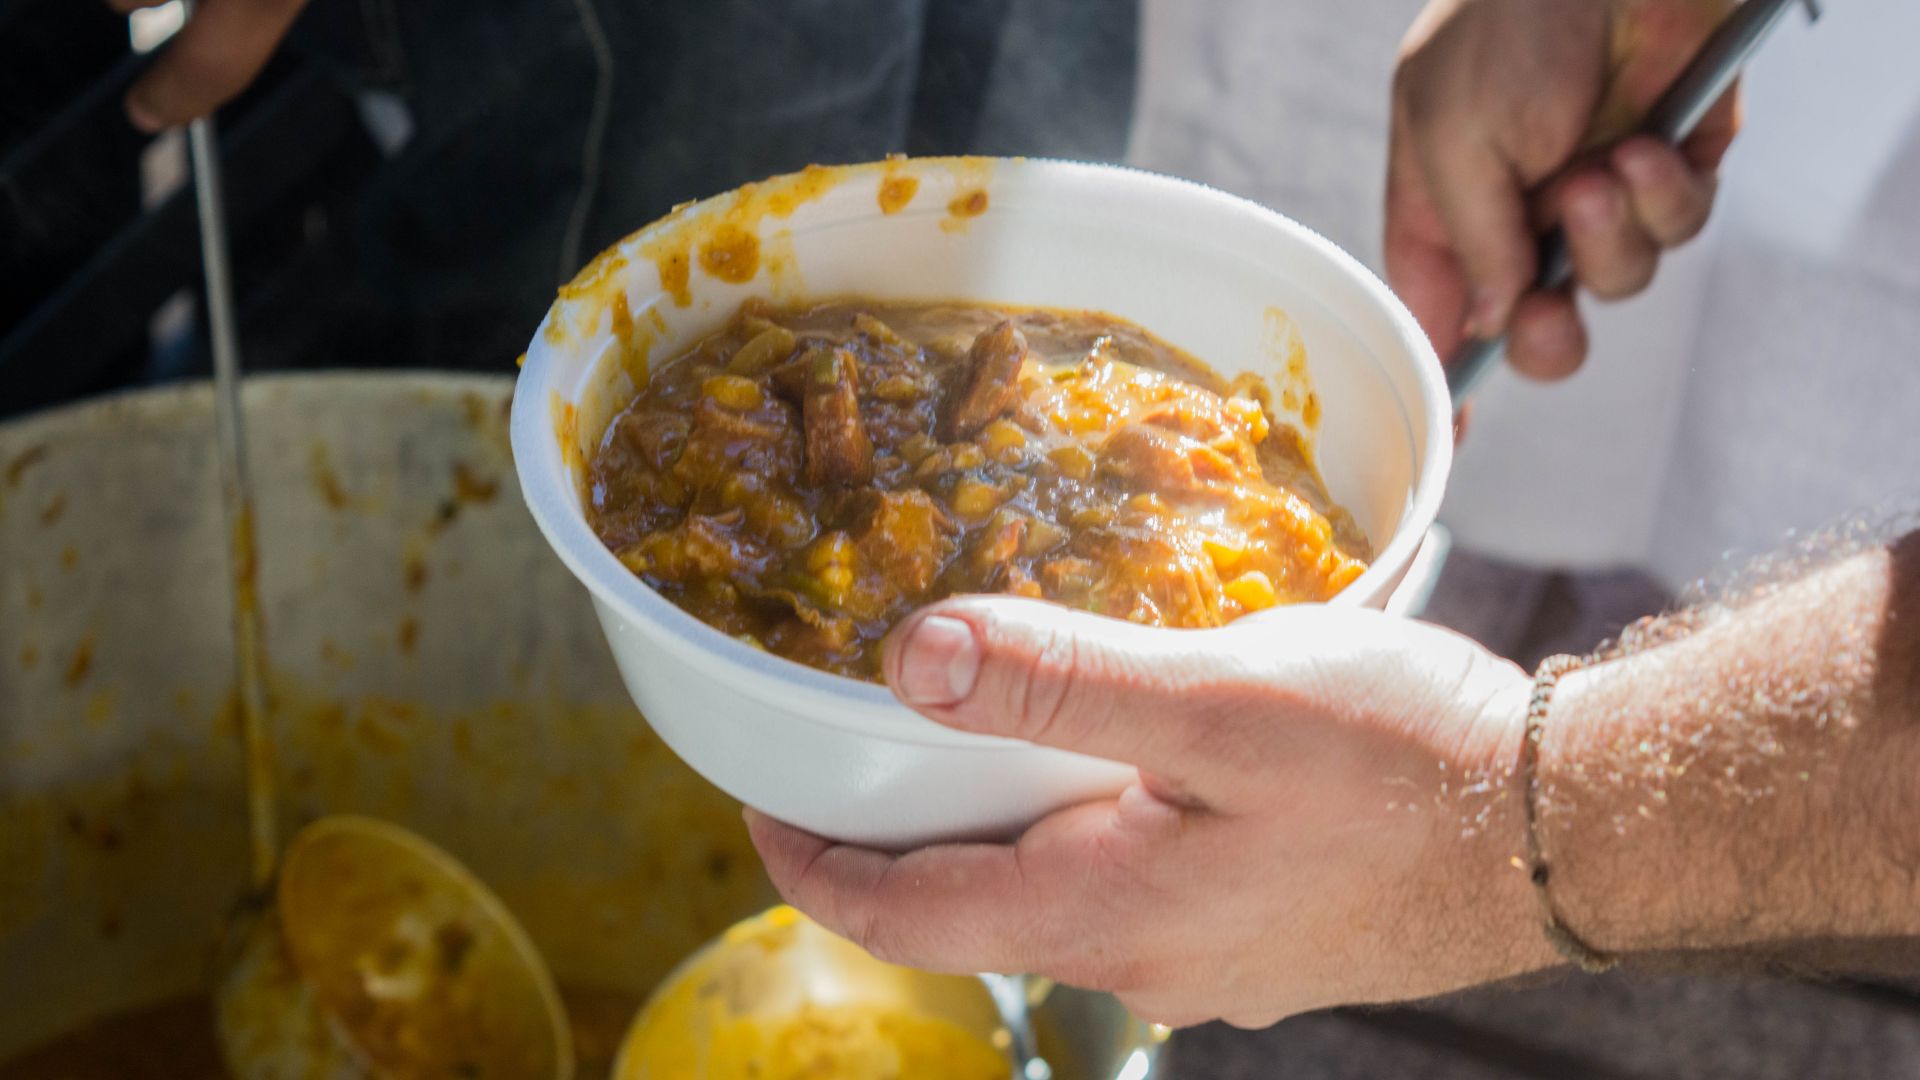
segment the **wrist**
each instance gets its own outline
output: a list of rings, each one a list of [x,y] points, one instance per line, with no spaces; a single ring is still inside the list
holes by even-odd
[[[1483,965],[1473,981],[1482,982],[1548,969],[1564,962],[1545,934],[1538,902],[1527,868],[1526,796],[1519,767],[1533,679],[1517,671],[1513,681],[1490,699],[1480,717],[1478,767],[1461,798],[1474,800],[1458,818],[1465,824],[1455,833],[1436,838],[1461,853],[1461,865],[1454,870],[1458,880],[1468,884],[1456,910],[1469,914],[1470,928],[1453,930],[1455,936]]]
[[[1615,954],[1763,949],[1811,940],[1911,936],[1920,932],[1920,892],[1905,867],[1914,865],[1917,832],[1908,818],[1920,764],[1911,722],[1897,723],[1863,691],[1861,671],[1873,671],[1882,628],[1859,616],[1880,606],[1837,601],[1869,592],[1876,569],[1870,561],[1837,567],[1681,640],[1566,675],[1555,693],[1540,745],[1539,829],[1555,904],[1570,929],[1595,948]]]

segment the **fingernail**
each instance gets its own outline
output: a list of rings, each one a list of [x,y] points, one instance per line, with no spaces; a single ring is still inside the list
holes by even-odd
[[[922,619],[909,633],[902,644],[902,657],[898,693],[908,704],[927,706],[951,705],[965,699],[972,691],[979,672],[981,659],[979,646],[971,626],[962,620],[935,615]]]
[[[1503,297],[1494,290],[1482,288],[1474,290],[1468,318],[1462,331],[1471,339],[1489,339],[1497,337],[1504,331],[1507,319]]]
[[[163,118],[148,108],[138,97],[130,96],[124,102],[125,112],[133,126],[142,132],[150,135],[157,134],[165,130],[167,125]]]

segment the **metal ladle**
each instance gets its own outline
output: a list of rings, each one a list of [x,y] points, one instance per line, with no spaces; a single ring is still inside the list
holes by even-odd
[[[661,1080],[665,1077],[702,1074],[708,1066],[706,1055],[721,1047],[734,1023],[773,1024],[793,1017],[810,1005],[855,1006],[947,1021],[1003,1051],[1015,1080],[1046,1080],[1054,1072],[1041,1056],[1031,1014],[1052,983],[1015,977],[938,975],[882,962],[850,942],[833,935],[793,909],[781,906],[736,925],[688,958],[658,986],[627,1031],[612,1074],[614,1080]]]
[[[267,726],[266,655],[257,592],[257,551],[239,395],[239,359],[217,142],[211,118],[201,118],[189,130],[214,362],[217,436],[234,594],[234,628],[252,874],[249,901],[229,929],[230,960],[216,990],[216,1021],[228,1069],[238,1078],[495,1077],[511,1080],[569,1080],[573,1070],[571,1038],[554,981],[526,935],[501,902],[451,856],[404,829],[368,818],[334,816],[312,823],[290,842],[278,873],[272,748]]]
[[[574,1072],[570,1036],[559,995],[534,946],[500,901],[453,858],[406,829],[368,818],[329,816],[305,828],[289,843],[278,874],[274,903],[248,924],[238,956],[216,991],[216,1018],[224,1057],[236,1077],[403,1078],[453,1077],[566,1080]]]

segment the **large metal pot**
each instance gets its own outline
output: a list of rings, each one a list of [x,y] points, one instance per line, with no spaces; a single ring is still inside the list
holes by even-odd
[[[773,901],[734,804],[667,753],[629,703],[582,592],[544,543],[516,495],[505,430],[508,378],[331,374],[253,380],[246,391],[284,821],[290,829],[322,813],[365,812],[414,828],[464,860],[514,910],[573,997],[583,1065],[605,1060],[631,1011],[667,969],[713,934]],[[195,385],[116,397],[0,426],[0,973],[0,1060],[95,1017],[205,991],[221,922],[243,891],[246,864],[229,624],[231,600],[207,386]],[[1050,1005],[1084,1076],[1119,1074],[1142,1032],[1110,998],[1062,990]]]

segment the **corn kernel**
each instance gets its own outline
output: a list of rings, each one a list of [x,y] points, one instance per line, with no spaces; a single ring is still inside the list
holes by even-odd
[[[1265,573],[1256,570],[1247,572],[1227,583],[1224,588],[1226,595],[1249,611],[1257,611],[1272,607],[1277,599],[1273,585]]]
[[[736,412],[748,412],[760,407],[763,401],[762,391],[754,381],[738,375],[716,375],[705,380],[702,385],[702,393],[723,407]]]
[[[1126,509],[1137,513],[1146,514],[1161,515],[1168,512],[1168,505],[1154,492],[1143,492],[1130,497],[1124,504]]]
[[[882,400],[898,403],[912,402],[922,396],[921,386],[914,380],[903,376],[894,375],[880,380],[873,388],[873,395]]]
[[[1023,449],[1027,442],[1026,434],[1017,424],[1005,419],[998,419],[987,425],[981,434],[981,443],[987,451],[997,459],[1003,459],[1006,455]]]
[[[818,573],[830,567],[851,565],[854,549],[850,539],[844,532],[833,532],[824,537],[807,553],[807,569]]]
[[[981,521],[988,517],[999,505],[1001,494],[994,486],[979,481],[968,479],[958,483],[951,499],[951,505],[955,514],[968,521]]]
[[[969,443],[954,445],[951,452],[951,467],[956,470],[968,470],[978,468],[986,463],[985,453],[979,446]]]
[[[650,569],[651,561],[644,550],[639,545],[622,550],[617,556],[620,562],[635,574],[644,574]]]
[[[1069,538],[1067,531],[1049,522],[1038,519],[1030,519],[1026,530],[1022,537],[1018,554],[1030,558],[1039,556],[1065,544]]]
[[[744,474],[736,473],[731,475],[722,483],[719,493],[722,504],[729,507],[737,507],[745,505],[757,489],[757,482]]]
[[[813,539],[814,525],[802,506],[793,500],[776,495],[755,504],[749,512],[755,526],[762,535],[784,548],[795,548]]]
[[[836,596],[843,594],[850,588],[853,580],[852,570],[846,566],[834,565],[819,571],[819,577],[822,583]]]
[[[939,448],[939,444],[931,437],[923,433],[917,433],[910,436],[901,443],[899,451],[902,456],[910,465],[917,466]]]
[[[1092,454],[1082,446],[1075,444],[1067,444],[1053,448],[1047,456],[1063,475],[1075,480],[1085,480],[1092,475],[1095,463]]]
[[[855,314],[852,321],[854,328],[877,343],[886,347],[911,353],[914,349],[913,345],[880,319],[864,312]]]
[[[939,336],[928,341],[925,347],[928,353],[952,360],[957,360],[968,356],[973,343],[973,336],[965,334],[953,333]]]
[[[1350,559],[1344,559],[1341,564],[1329,577],[1329,584],[1335,591],[1346,588],[1364,572],[1365,568],[1364,564]]]
[[[1103,527],[1111,523],[1115,515],[1111,507],[1103,505],[1091,505],[1075,511],[1069,518],[1069,523],[1076,528],[1086,529]]]
[[[920,461],[913,474],[915,479],[923,482],[931,480],[944,474],[951,469],[951,454],[943,448],[930,453]]]
[[[1230,570],[1242,560],[1246,554],[1243,542],[1237,537],[1209,538],[1203,540],[1203,547],[1217,569],[1224,572]]]
[[[1332,532],[1331,522],[1326,518],[1317,514],[1310,518],[1302,531],[1308,542],[1315,547],[1324,548],[1331,544]]]
[[[735,375],[746,376],[760,375],[786,360],[792,353],[797,343],[792,331],[767,323],[764,328],[742,346],[727,363],[727,370]]]
[[[1247,427],[1249,438],[1256,444],[1264,440],[1270,432],[1270,424],[1264,411],[1257,401],[1241,397],[1232,397],[1225,402],[1225,407],[1228,413],[1241,421]]]

